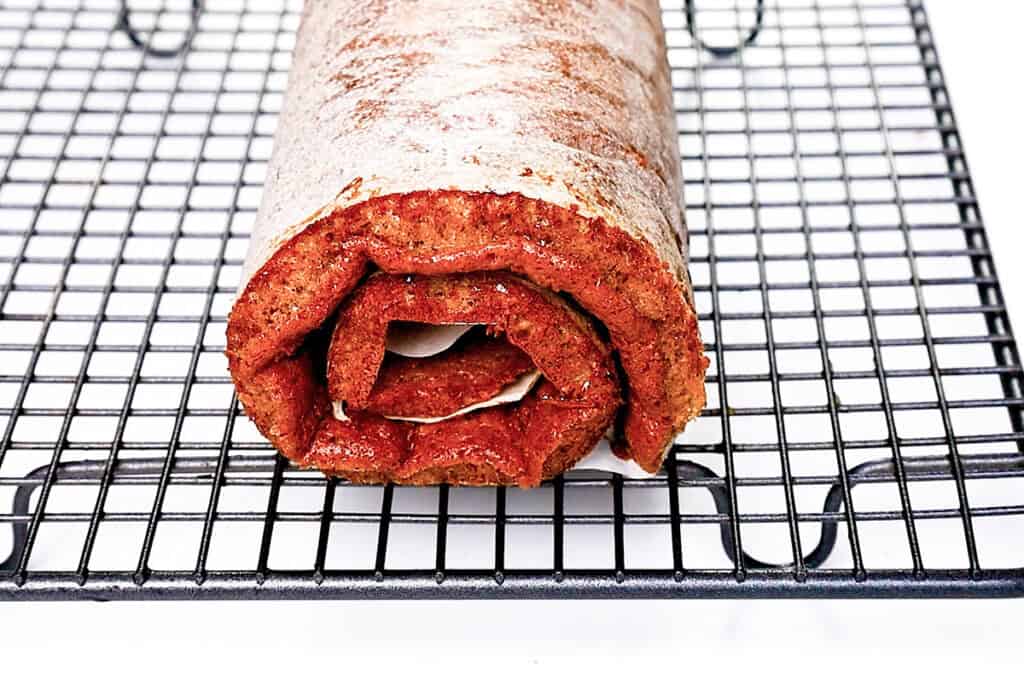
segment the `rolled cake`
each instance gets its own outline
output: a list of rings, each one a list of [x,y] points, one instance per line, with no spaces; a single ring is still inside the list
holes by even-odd
[[[687,271],[677,137],[659,7],[657,0],[307,0],[296,40],[289,82],[239,292],[227,325],[227,356],[240,401],[259,429],[284,455],[300,465],[361,482],[535,485],[570,468],[608,438],[616,455],[654,473],[676,435],[704,407],[704,359]],[[396,338],[405,330],[447,340],[430,354],[403,353]]]

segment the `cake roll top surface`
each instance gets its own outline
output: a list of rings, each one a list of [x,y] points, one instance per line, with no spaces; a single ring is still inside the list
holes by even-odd
[[[584,217],[601,219],[649,245],[690,296],[685,266],[685,228],[680,210],[681,185],[670,79],[657,0],[426,0],[306,0],[263,198],[243,274],[243,285],[289,239],[320,217],[378,196],[430,190],[515,194],[572,209]]]

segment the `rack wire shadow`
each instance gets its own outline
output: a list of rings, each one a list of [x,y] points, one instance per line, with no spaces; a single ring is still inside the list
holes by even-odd
[[[690,2],[663,2],[686,183],[692,274],[710,368],[708,409],[676,443],[662,473],[648,480],[575,471],[535,491],[361,487],[298,471],[279,458],[241,414],[223,363],[223,330],[265,169],[301,3],[289,0],[242,8],[160,6],[130,14],[131,40],[123,14],[102,1],[10,6],[0,1],[0,506],[2,599],[387,597],[923,596],[1019,595],[1024,587],[1024,376],[925,12],[916,0],[784,0],[699,8],[700,41],[709,46],[743,44],[755,25],[757,41],[725,58],[697,48],[687,30]]]

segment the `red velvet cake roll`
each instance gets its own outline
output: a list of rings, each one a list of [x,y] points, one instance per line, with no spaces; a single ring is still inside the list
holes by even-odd
[[[677,137],[659,8],[657,0],[373,0],[307,0],[298,32],[290,78],[238,298],[229,316],[227,354],[240,401],[261,432],[291,461],[356,481],[373,482],[535,485],[570,468],[608,437],[617,456],[654,473],[675,437],[704,406],[704,359],[687,271]],[[401,350],[402,331],[447,340],[429,354]]]

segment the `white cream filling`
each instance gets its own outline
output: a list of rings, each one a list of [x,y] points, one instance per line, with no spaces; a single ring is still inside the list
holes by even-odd
[[[401,322],[389,324],[386,341],[386,350],[402,356],[413,358],[422,358],[436,355],[448,349],[479,323],[432,324],[410,323]]]
[[[473,323],[442,324],[438,325],[407,323],[398,325],[389,325],[386,347],[388,351],[407,357],[420,358],[436,355],[450,348],[477,324]],[[497,395],[487,400],[470,405],[444,417],[408,417],[384,416],[390,419],[418,423],[436,423],[487,407],[517,402],[526,396],[540,378],[541,372],[536,369],[525,374],[507,386]],[[653,476],[634,462],[623,460],[613,453],[610,442],[611,432],[609,428],[609,433],[599,441],[592,451],[575,465],[571,470],[590,470],[614,473],[631,478],[649,478]],[[332,403],[335,418],[347,422],[342,400]]]

